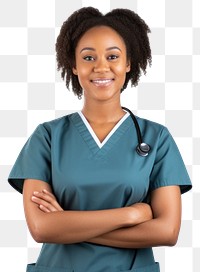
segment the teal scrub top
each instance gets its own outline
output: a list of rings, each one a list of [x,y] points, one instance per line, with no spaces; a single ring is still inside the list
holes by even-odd
[[[76,112],[65,116],[39,125],[26,143],[19,155],[12,169],[8,179],[9,183],[17,190],[22,193],[24,180],[29,178],[42,180],[50,184],[58,201],[64,210],[99,210],[116,208],[128,206],[134,203],[145,202],[150,191],[163,186],[179,185],[183,194],[193,187],[178,149],[167,128],[154,122],[136,117],[138,122],[145,142],[151,146],[151,151],[147,157],[140,157],[135,150],[138,143],[135,126],[128,112],[107,137],[100,147],[91,128],[80,112]],[[133,249],[116,248],[83,242],[74,244],[53,244],[47,243],[43,244],[41,252],[36,263],[27,265],[27,272],[115,272],[119,271],[154,272],[159,272],[159,265],[154,259],[152,248]]]

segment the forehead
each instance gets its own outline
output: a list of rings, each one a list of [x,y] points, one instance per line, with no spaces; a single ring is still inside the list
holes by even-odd
[[[117,45],[123,48],[125,48],[125,44],[123,39],[118,32],[113,29],[113,28],[106,26],[95,26],[86,31],[82,36],[79,41],[77,45],[77,47],[84,46],[89,46],[93,45],[98,46],[104,46],[104,45],[108,47],[111,46],[115,46]]]

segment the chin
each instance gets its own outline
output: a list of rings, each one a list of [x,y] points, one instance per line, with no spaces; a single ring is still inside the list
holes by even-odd
[[[97,100],[107,102],[105,101],[109,101],[113,99],[116,99],[118,95],[118,93],[105,93],[103,94],[104,93],[97,95],[96,98]]]

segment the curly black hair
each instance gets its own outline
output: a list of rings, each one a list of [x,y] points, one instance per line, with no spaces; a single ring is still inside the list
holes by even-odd
[[[131,86],[137,86],[141,73],[141,69],[145,75],[147,64],[151,65],[152,59],[150,46],[148,36],[147,34],[151,32],[146,23],[135,12],[128,9],[115,9],[104,15],[97,9],[92,7],[85,7],[76,11],[63,23],[55,45],[56,49],[57,70],[61,70],[61,76],[64,80],[66,74],[66,86],[69,90],[69,85],[71,80],[73,92],[81,99],[83,91],[77,76],[73,74],[72,68],[75,67],[75,50],[78,42],[84,33],[91,28],[97,26],[108,26],[115,30],[123,39],[126,46],[127,58],[130,62],[130,71],[126,74],[126,78],[123,86],[121,92],[126,88],[130,79],[131,82]]]

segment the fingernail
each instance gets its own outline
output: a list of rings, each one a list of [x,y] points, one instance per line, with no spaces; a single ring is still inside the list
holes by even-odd
[[[36,195],[40,192],[34,191],[33,194]]]

